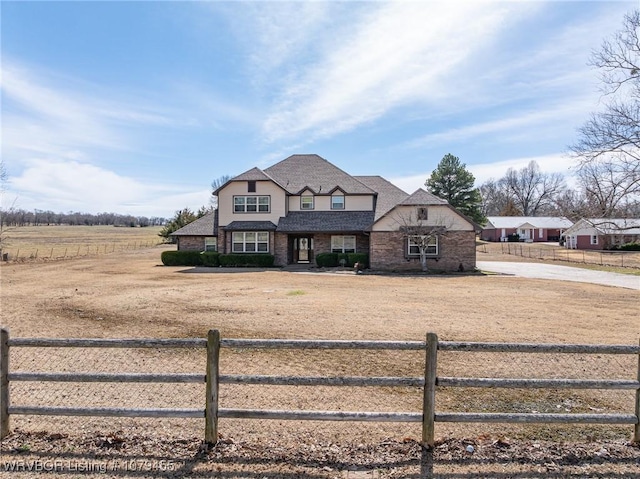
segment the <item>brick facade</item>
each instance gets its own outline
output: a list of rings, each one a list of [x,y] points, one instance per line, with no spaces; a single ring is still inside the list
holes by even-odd
[[[421,270],[419,257],[406,258],[406,235],[399,232],[371,232],[370,235],[356,234],[356,252],[361,253],[370,253],[370,267],[375,270],[385,270],[404,271]],[[439,238],[439,258],[427,258],[429,270],[452,271],[458,271],[461,264],[464,271],[472,271],[476,265],[475,232],[462,232],[456,231]],[[275,256],[274,265],[279,266],[284,266],[290,263],[289,248],[289,238],[287,233],[270,232],[269,252]],[[204,251],[204,236],[183,236],[178,238],[178,250],[185,250]],[[314,255],[331,251],[331,234],[317,233],[312,235],[314,242]],[[219,251],[228,253],[232,251],[231,240],[231,234],[227,234],[221,229],[218,237]],[[601,249],[602,245],[594,247]]]
[[[331,252],[331,236],[354,236],[354,234],[316,234],[313,235],[314,241],[314,252],[315,254]],[[356,253],[369,253],[369,236],[362,234],[355,234],[356,238]]]
[[[177,239],[177,250],[194,251],[204,251],[205,243],[205,237],[201,236],[178,236]]]
[[[400,232],[372,232],[370,238],[370,265],[373,270],[412,271],[421,271],[420,257],[406,257],[407,236]],[[451,231],[439,238],[439,258],[427,258],[427,265],[430,270],[439,271],[459,271],[461,266],[464,271],[474,271],[476,264],[475,231]]]
[[[289,250],[291,243],[288,234],[276,232],[274,235],[274,248],[271,250],[275,257],[274,265],[281,266],[289,264],[291,260],[291,255]],[[311,263],[315,265],[315,255],[322,253],[331,252],[331,238],[332,234],[322,233],[315,233],[307,235],[313,239],[313,255]],[[369,253],[369,237],[364,234],[356,234],[356,251],[359,253]]]
[[[288,234],[276,232],[272,233],[274,246],[271,251],[274,256],[274,265],[279,266],[283,266],[288,264]]]

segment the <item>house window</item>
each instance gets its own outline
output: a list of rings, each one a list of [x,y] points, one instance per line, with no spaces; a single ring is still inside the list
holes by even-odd
[[[591,235],[590,244],[593,245],[598,245],[598,235]]]
[[[253,213],[257,212],[262,213],[268,213],[270,210],[270,196],[234,196],[234,213]]]
[[[356,253],[356,236],[331,236],[331,252],[336,253]]]
[[[252,180],[248,181],[248,192],[253,193],[257,192],[256,191],[256,181]]]
[[[428,220],[428,208],[426,207],[419,207],[417,213],[417,219],[420,220]]]
[[[235,253],[268,253],[269,249],[269,232],[234,232],[232,235],[232,251]]]
[[[312,196],[301,196],[301,206],[300,206],[302,210],[310,210],[314,209],[314,197]]]
[[[204,251],[213,251],[213,252],[217,251],[217,237],[205,237],[204,240]]]
[[[431,256],[438,256],[438,236],[417,235],[413,235],[408,237],[408,256],[420,256],[420,246],[425,244],[426,240],[426,255]]]
[[[331,209],[344,209],[345,207],[345,197],[342,195],[333,195],[331,198]]]

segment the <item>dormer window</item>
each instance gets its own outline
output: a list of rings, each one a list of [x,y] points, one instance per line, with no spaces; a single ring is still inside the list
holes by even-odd
[[[334,210],[341,209],[345,209],[345,199],[344,195],[336,194],[338,195],[332,195],[331,200],[331,209]]]
[[[314,208],[314,196],[310,196],[306,195],[308,196],[301,196],[301,210],[313,210]]]

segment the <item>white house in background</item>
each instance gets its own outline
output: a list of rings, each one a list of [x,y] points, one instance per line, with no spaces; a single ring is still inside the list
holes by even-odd
[[[634,242],[640,242],[640,219],[592,218],[586,218],[578,221],[564,232],[565,240],[565,247],[569,249],[583,249],[599,250],[608,249],[613,246]]]
[[[540,242],[559,241],[564,231],[571,227],[573,223],[568,219],[564,217],[541,217],[519,216],[490,216],[481,233],[481,239],[487,241],[507,241],[508,236],[514,234],[518,234],[521,240],[532,242]]]

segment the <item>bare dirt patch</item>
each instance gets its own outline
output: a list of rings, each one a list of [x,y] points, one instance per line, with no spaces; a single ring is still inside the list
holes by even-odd
[[[558,444],[541,441],[515,441],[485,437],[442,440],[430,451],[424,450],[416,441],[408,438],[402,440],[388,439],[375,443],[365,442],[339,443],[309,441],[285,445],[281,441],[249,442],[223,437],[215,448],[206,448],[198,439],[160,440],[141,435],[133,436],[117,431],[109,434],[96,433],[70,437],[60,434],[17,432],[3,445],[14,459],[10,464],[48,466],[62,477],[102,478],[107,477],[133,477],[176,478],[180,477],[277,478],[464,478],[490,477],[501,478],[524,477],[599,477],[603,478],[636,477],[639,471],[640,449],[625,442]],[[32,472],[13,472],[10,477],[34,477]]]
[[[52,263],[3,264],[1,268],[2,324],[10,328],[12,337],[204,337],[209,329],[218,328],[223,337],[422,340],[427,331],[436,332],[442,340],[638,344],[637,292],[619,288],[498,276],[467,275],[409,276],[303,274],[282,271],[186,274],[193,269],[160,266],[160,248]],[[164,451],[188,444],[176,457],[197,461],[190,472],[224,470],[227,477],[245,477],[239,470],[276,477],[321,477],[340,477],[347,463],[366,467],[358,454],[385,456],[388,446],[407,463],[379,467],[381,476],[401,477],[421,473],[421,454],[414,441],[421,435],[417,424],[339,423],[221,420],[220,431],[230,443],[212,451],[198,452],[194,445],[202,436],[203,420],[85,419],[14,416],[11,426],[18,431],[3,446],[3,458],[58,456],[64,448],[83,457],[94,452],[85,441],[119,432],[134,457],[156,454],[169,457]],[[542,473],[542,460],[505,465],[509,458],[520,458],[536,444],[551,440],[543,456],[562,467],[548,472],[566,471],[579,477],[587,464],[596,473],[609,470],[639,472],[637,450],[626,444],[632,427],[539,425],[528,426],[436,424],[436,434],[448,447],[445,455],[434,452],[434,470],[493,471],[509,478],[524,471]],[[380,353],[223,350],[222,370],[229,373],[363,375],[422,375],[424,356],[417,353]],[[296,409],[420,411],[422,397],[419,388],[309,388],[228,386],[221,390],[221,406]],[[439,375],[526,377],[573,377],[634,379],[638,358],[609,358],[561,356],[540,357],[468,353],[443,353],[439,358]],[[633,412],[633,392],[530,391],[508,390],[504,394],[486,390],[458,389],[438,393],[438,410],[458,411]],[[11,396],[24,404],[67,405],[80,392],[82,405],[114,404],[129,407],[200,407],[205,393],[199,385],[150,387],[115,385],[86,391],[83,385],[68,384],[56,392],[52,382],[45,389],[34,383],[24,383]],[[203,372],[202,351],[185,351],[175,356],[159,351],[75,351],[71,357],[59,350],[47,350],[47,356],[11,355],[14,367],[28,371],[32,368],[134,372]],[[611,460],[596,464],[583,459],[594,448],[624,452],[619,463]],[[466,460],[481,457],[479,451],[498,440],[510,443],[510,448],[500,446],[484,460]],[[325,455],[337,447],[337,462],[317,460],[312,446]],[[53,447],[37,435],[64,434]],[[475,453],[467,457],[463,438],[476,444]],[[577,458],[575,464],[566,464],[571,453]],[[20,441],[30,445],[21,452]]]

